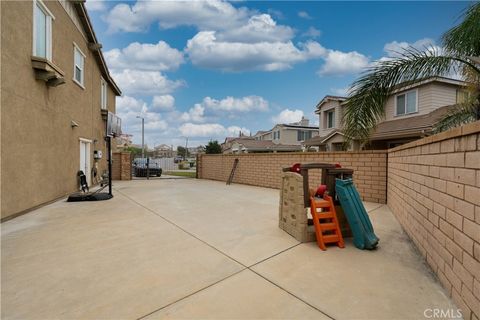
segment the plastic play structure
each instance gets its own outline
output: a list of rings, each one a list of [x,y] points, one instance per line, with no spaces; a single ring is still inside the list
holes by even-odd
[[[315,228],[317,243],[321,250],[326,250],[326,244],[335,243],[339,248],[344,248],[344,241],[340,229],[332,197],[326,195],[322,198],[318,198],[314,196],[311,197],[311,212]]]
[[[360,249],[374,249],[380,240],[374,233],[372,225],[358,193],[353,183],[353,170],[342,168],[339,164],[311,163],[298,163],[288,167],[283,167],[282,181],[280,193],[279,227],[301,242],[316,241],[320,249],[327,250],[326,244],[334,244],[343,249],[345,245],[344,238],[353,236],[353,244]],[[313,169],[321,169],[321,185],[315,189],[309,188],[309,172]],[[312,218],[308,219],[307,208],[309,208]]]
[[[353,183],[353,179],[340,180],[342,179],[337,179],[335,184],[336,188],[336,192],[339,198],[341,204],[344,209],[346,216],[352,230],[353,236],[353,241],[355,246],[360,249],[375,249],[380,239],[375,234],[371,222],[358,193]]]

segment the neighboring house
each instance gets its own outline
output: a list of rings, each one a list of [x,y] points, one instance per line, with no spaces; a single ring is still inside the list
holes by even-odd
[[[154,149],[154,155],[155,157],[164,158],[174,158],[177,154],[176,150],[173,149],[173,146],[168,145],[164,144],[160,144],[162,145],[155,146]]]
[[[195,147],[188,147],[188,156],[190,157],[194,157],[199,154],[204,153],[205,153],[205,147],[203,146],[199,146]]]
[[[101,49],[94,32],[83,1],[1,1],[2,30],[1,35],[1,103],[2,107],[1,120],[2,149],[1,154],[1,218],[15,215],[32,208],[49,202],[79,189],[77,173],[80,169],[85,172],[89,185],[95,184],[97,177],[107,169],[107,155],[105,139],[107,112],[115,112],[115,97],[122,94],[110,76]]]
[[[463,81],[440,77],[434,77],[412,84],[399,84],[385,103],[385,118],[380,120],[370,138],[370,142],[363,148],[370,149],[384,149],[393,147],[430,135],[434,126],[451,107],[465,99],[467,93],[465,89],[466,85]],[[344,149],[344,138],[341,118],[343,117],[345,97],[327,96],[320,101],[316,107],[315,113],[319,115],[320,128],[318,137],[313,138],[303,143],[307,147],[314,147],[321,151],[339,151]],[[351,148],[356,148],[355,144]]]
[[[234,143],[235,144],[241,143],[245,141],[251,141],[256,139],[254,137],[242,136],[240,137],[226,137],[224,142],[221,144],[222,152],[225,153],[237,153],[238,150],[233,151],[232,147]]]
[[[286,124],[276,124],[271,130],[265,131],[258,131],[254,136],[247,139],[242,136],[243,140],[234,139],[236,143],[236,147],[228,148],[226,149],[235,149],[235,152],[241,153],[244,152],[259,152],[302,151],[302,142],[318,135],[319,126],[311,126],[308,119],[303,117],[302,120],[296,123]]]
[[[233,154],[242,153],[251,153],[274,152],[289,152],[302,151],[302,145],[292,145],[282,144],[276,143],[270,140],[241,139],[239,139],[232,142],[231,148],[223,153],[235,153]]]
[[[123,134],[123,132],[120,136],[116,137],[116,144],[117,150],[122,151],[131,146],[132,146],[132,141],[133,135],[129,134]]]

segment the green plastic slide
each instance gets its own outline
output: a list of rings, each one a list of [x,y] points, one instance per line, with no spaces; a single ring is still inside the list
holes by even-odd
[[[336,192],[352,231],[354,245],[360,249],[375,249],[380,239],[375,234],[367,212],[353,183],[353,179],[340,180],[342,179],[336,179]]]

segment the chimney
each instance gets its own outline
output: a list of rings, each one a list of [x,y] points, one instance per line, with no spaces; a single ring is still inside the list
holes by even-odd
[[[300,125],[303,126],[309,126],[309,119],[304,117],[303,115],[302,118],[300,122]]]

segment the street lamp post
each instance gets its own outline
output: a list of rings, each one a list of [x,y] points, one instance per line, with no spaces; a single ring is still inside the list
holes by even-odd
[[[142,160],[144,157],[144,152],[145,154],[144,147],[144,118],[140,116],[135,117],[138,118],[142,119]]]
[[[185,152],[185,161],[188,156],[188,137],[186,137]]]

